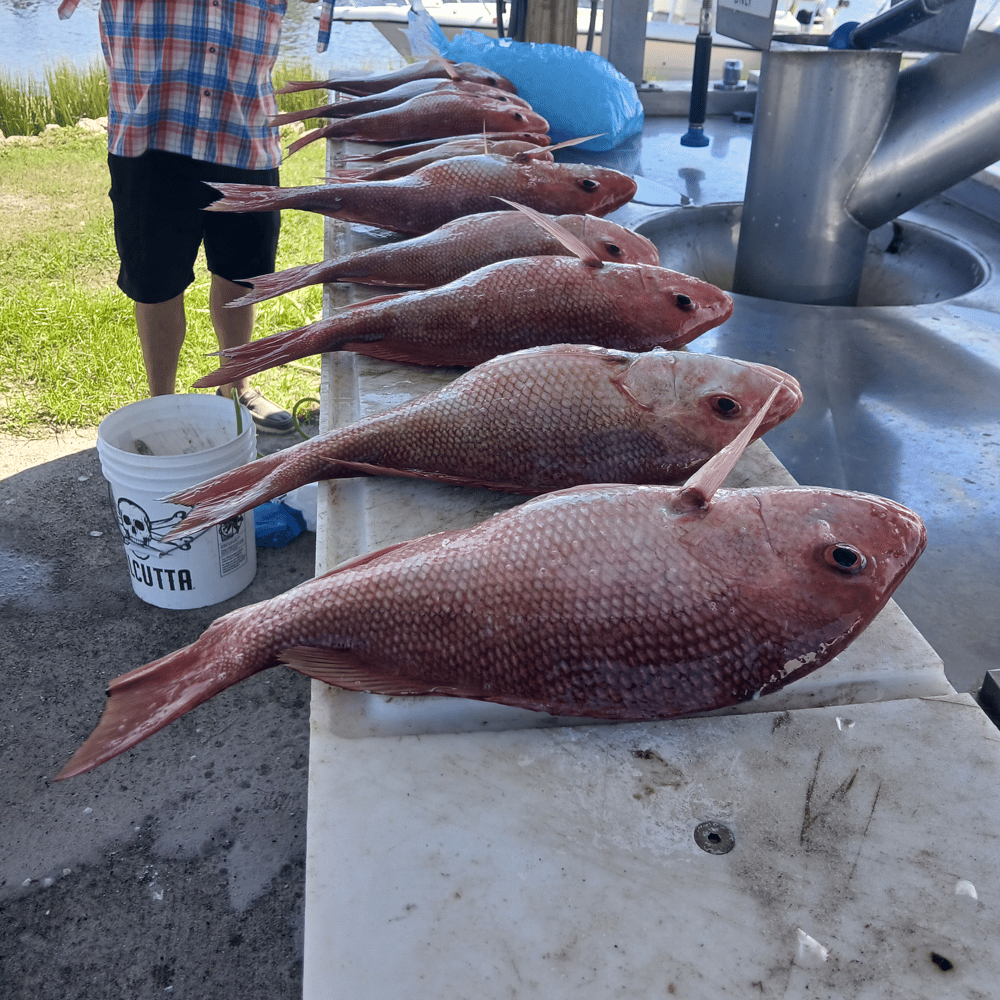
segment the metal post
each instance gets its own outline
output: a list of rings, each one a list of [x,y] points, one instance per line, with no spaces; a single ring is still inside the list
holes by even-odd
[[[634,84],[640,84],[644,75],[644,58],[646,23],[648,0],[605,0],[600,50],[600,54]]]
[[[888,51],[826,51],[797,46],[783,51],[774,49],[764,54],[734,279],[734,292],[789,302],[836,305],[855,305],[869,231],[848,213],[845,206],[849,196],[879,140],[893,106],[900,53]]]

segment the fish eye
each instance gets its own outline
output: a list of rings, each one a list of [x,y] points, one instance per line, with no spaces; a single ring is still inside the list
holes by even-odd
[[[513,112],[513,116],[516,120],[521,121],[525,120],[524,116],[519,112]]]
[[[580,186],[587,191],[593,191],[599,189],[599,183],[591,178],[585,178],[580,181]]]
[[[712,410],[719,416],[730,420],[740,414],[742,408],[736,400],[726,396],[716,396],[711,401]]]
[[[866,558],[857,548],[845,543],[836,543],[827,547],[824,554],[826,563],[840,572],[849,575],[854,575],[861,572],[866,567]]]
[[[615,255],[621,255],[622,252],[620,247],[612,243],[608,242],[609,243],[605,243],[605,248],[608,253]]]
[[[677,306],[683,310],[688,311],[694,308],[694,304],[691,298],[685,294],[681,293],[676,293],[675,300]]]

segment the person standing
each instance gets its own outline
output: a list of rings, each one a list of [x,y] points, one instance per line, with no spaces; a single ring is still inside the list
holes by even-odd
[[[238,279],[274,271],[281,213],[209,213],[201,210],[217,197],[203,180],[277,185],[281,151],[278,131],[267,120],[278,111],[270,76],[278,51],[286,0],[102,0],[99,17],[101,40],[110,80],[108,155],[116,244],[120,261],[118,285],[133,302],[150,395],[174,393],[180,350],[186,334],[184,295],[194,280],[193,266],[203,243],[210,276],[210,314],[220,349],[249,343],[253,332],[254,306],[226,308],[226,304],[245,293]],[[227,397],[235,389],[261,432],[284,433],[293,428],[293,418],[240,378],[216,390]]]

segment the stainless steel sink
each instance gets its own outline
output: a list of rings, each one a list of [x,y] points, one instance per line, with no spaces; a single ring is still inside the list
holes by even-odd
[[[732,320],[691,344],[689,349],[767,362],[789,371],[802,382],[806,401],[795,417],[769,434],[766,442],[800,483],[861,490],[895,498],[917,510],[927,522],[929,547],[895,598],[943,659],[950,680],[960,690],[979,688],[986,670],[1000,662],[997,616],[1000,590],[996,568],[1000,535],[1000,298],[1000,191],[974,180],[963,183],[872,233],[866,257],[860,303],[857,307],[801,305],[736,294]],[[722,202],[674,209],[645,217],[635,227],[658,245],[663,264],[731,289],[742,204]]]
[[[888,223],[871,233],[863,268],[858,307],[918,305],[962,296],[987,282],[991,272],[989,261],[958,236],[907,217]],[[649,219],[636,228],[658,245],[662,266],[700,277],[731,292],[743,204],[721,203],[682,209],[675,209]]]

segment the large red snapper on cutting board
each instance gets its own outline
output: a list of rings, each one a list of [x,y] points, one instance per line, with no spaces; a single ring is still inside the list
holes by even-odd
[[[863,494],[817,488],[716,490],[732,452],[727,448],[682,488],[616,485],[583,487],[544,495],[468,529],[427,536],[360,557],[279,597],[231,613],[215,621],[193,644],[111,681],[108,704],[95,730],[58,777],[77,775],[115,756],[230,685],[283,661],[310,676],[341,687],[390,695],[436,694],[472,698],[568,716],[629,720],[658,719],[727,706],[779,688],[822,665],[846,647],[874,618],[925,547],[925,531],[919,516],[893,501]]]
[[[371,225],[410,234],[427,233],[458,217],[497,210],[499,197],[520,203],[544,213],[605,215],[629,202],[637,190],[635,180],[620,171],[583,164],[556,163],[532,158],[523,163],[491,153],[453,157],[427,166],[396,179],[287,188],[226,183],[211,184],[225,196],[209,205],[206,210],[239,212],[296,209],[312,211],[348,222]]]
[[[758,414],[777,384],[782,387],[756,432],[759,437],[798,410],[803,396],[794,378],[772,367],[708,355],[657,350],[639,355],[579,345],[559,345],[505,355],[472,369],[441,389],[261,459],[164,498],[167,503],[194,507],[167,537],[181,537],[226,520],[312,481],[356,475],[399,475],[532,494],[588,483],[678,483],[731,441]]]

